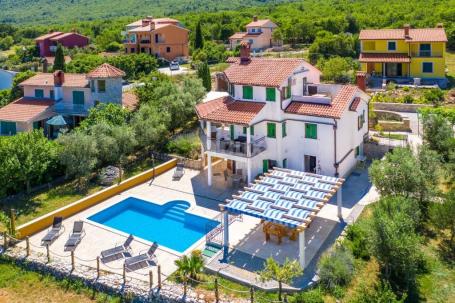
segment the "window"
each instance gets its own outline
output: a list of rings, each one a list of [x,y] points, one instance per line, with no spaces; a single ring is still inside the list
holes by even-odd
[[[291,98],[291,86],[286,86],[288,87],[284,87],[285,97],[285,99],[287,99]]]
[[[388,50],[391,51],[396,51],[396,41],[388,41]]]
[[[276,124],[274,123],[267,123],[267,137],[270,138],[276,138]]]
[[[55,95],[54,90],[50,90],[50,97],[51,99],[55,99]]]
[[[283,138],[287,136],[286,123],[287,122],[282,122],[282,136]]]
[[[251,86],[243,86],[243,99],[253,99],[253,87]]]
[[[358,116],[358,130],[360,130],[363,126],[365,122],[365,110],[364,110],[361,115]]]
[[[3,135],[15,135],[16,133],[16,123],[14,122],[1,121],[0,124],[0,128],[2,136]]]
[[[360,146],[357,146],[355,149],[355,157],[358,157],[360,154]]]
[[[171,52],[171,47],[166,47],[166,52],[169,53]]]
[[[97,81],[98,87],[98,93],[104,93],[106,90],[106,81],[104,80],[99,80]]]
[[[285,159],[287,158],[283,159],[283,166],[282,164],[283,168],[287,168],[287,159]]]
[[[135,53],[135,48],[131,48],[131,53]]]
[[[250,135],[254,135],[254,126],[250,126]],[[245,134],[246,136],[247,132],[247,127],[243,127],[243,134]]]
[[[263,161],[263,173],[266,173],[268,171],[269,167],[269,160],[265,159]]]
[[[76,105],[84,105],[85,100],[84,96],[84,92],[82,91],[73,91],[72,96],[73,94],[73,104]]]
[[[364,51],[371,51],[375,50],[375,41],[364,41],[362,42],[363,50]]]
[[[431,55],[431,44],[420,44],[419,47],[419,56],[424,57],[430,57]]]
[[[235,85],[233,84],[229,84],[229,94],[233,97],[235,97]]]
[[[235,136],[235,127],[234,125],[230,125],[230,136],[231,140],[234,140]]]
[[[35,89],[35,98],[44,98],[44,90],[42,89]]]
[[[423,62],[422,65],[422,72],[425,73],[433,73],[433,63],[431,62]]]
[[[311,139],[317,139],[317,124],[313,124],[307,123],[305,125],[305,137]]]
[[[270,101],[275,102],[276,100],[276,92],[275,88],[271,88],[267,87],[266,90],[266,101]]]

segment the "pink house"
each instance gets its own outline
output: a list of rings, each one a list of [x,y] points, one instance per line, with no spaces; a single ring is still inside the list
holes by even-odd
[[[59,43],[64,47],[68,48],[81,47],[86,47],[89,43],[89,38],[80,34],[73,32],[66,33],[60,32],[52,32],[41,36],[35,39],[36,43],[40,50],[40,57],[47,57],[54,56],[56,48]]]

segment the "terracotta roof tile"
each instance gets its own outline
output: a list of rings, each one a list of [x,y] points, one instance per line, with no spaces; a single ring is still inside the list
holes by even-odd
[[[409,37],[405,39],[404,29],[373,29],[361,30],[359,36],[359,40],[405,40],[409,42],[447,42],[447,37],[444,28],[434,28],[412,29],[412,27],[409,31]]]
[[[315,68],[305,61],[301,59],[285,58],[251,58],[249,62],[240,62],[240,58],[228,58],[227,62],[231,64],[224,72],[230,83],[242,85],[252,85],[274,87],[279,87],[299,66],[303,65],[308,68]]]
[[[137,106],[139,101],[136,94],[132,91],[122,92],[122,101],[123,107],[128,108],[126,109],[132,110],[136,109]]]
[[[265,105],[265,103],[248,101],[236,101],[229,96],[226,96],[196,105],[196,111],[199,118],[205,120],[216,122],[232,123],[233,124],[249,125],[250,123],[262,109]]]
[[[52,73],[40,73],[20,83],[20,86],[45,86],[54,87],[54,77]],[[88,81],[85,74],[78,74],[64,73],[64,80],[63,87],[88,87],[89,82]]]
[[[73,36],[71,35],[83,37],[88,39],[89,38],[85,36],[78,33],[70,32],[66,32],[68,33],[61,33],[60,35],[54,36],[49,39],[52,41],[56,41],[64,38],[68,36]]]
[[[54,105],[54,101],[49,99],[45,99],[27,98],[23,97],[1,108],[0,109],[0,120],[5,121],[22,122],[26,122],[33,121],[34,118],[49,110]]]
[[[351,104],[349,108],[350,111],[356,111],[359,104],[360,104],[361,100],[359,97],[355,97]]]
[[[292,101],[285,110],[286,113],[305,115],[310,116],[314,116],[339,119],[343,113],[348,107],[352,100],[358,88],[356,86],[348,85],[344,85],[333,98],[330,105],[304,102],[298,101]]]
[[[123,77],[125,76],[125,72],[107,63],[104,63],[93,70],[87,74],[88,79],[89,78],[114,78]]]
[[[58,32],[53,32],[46,34],[43,35],[36,38],[35,37],[35,41],[40,41],[48,39],[52,37],[57,36],[63,34],[63,32],[62,32],[56,31]]]
[[[269,22],[271,22],[271,20],[269,19],[260,19],[262,20],[253,21],[246,25],[246,27],[260,27],[265,25]],[[272,23],[274,24],[273,21]]]
[[[360,62],[366,62],[364,63],[373,62],[378,62],[397,63],[408,63],[411,61],[409,56],[407,54],[395,53],[361,53],[359,59]]]
[[[229,39],[241,39],[246,35],[248,34],[245,32],[238,32],[234,33],[231,37],[230,35]]]

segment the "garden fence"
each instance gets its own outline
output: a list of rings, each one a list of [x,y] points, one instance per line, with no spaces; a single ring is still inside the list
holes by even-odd
[[[0,238],[2,250],[0,252],[18,261],[28,261],[23,264],[33,264],[33,262],[43,265],[34,268],[49,269],[45,272],[61,278],[65,277],[82,279],[86,285],[100,291],[117,293],[124,296],[133,295],[145,298],[153,302],[153,298],[160,298],[166,301],[188,301],[188,293],[192,285],[205,285],[207,290],[213,291],[214,303],[227,302],[232,302],[231,298],[224,301],[220,292],[235,294],[245,303],[288,303],[287,295],[285,293],[282,301],[271,300],[256,292],[254,287],[250,286],[248,290],[233,289],[219,282],[217,276],[211,281],[201,281],[187,276],[182,279],[182,284],[172,284],[168,281],[170,277],[162,272],[160,263],[156,265],[158,275],[154,276],[151,270],[146,274],[135,272],[133,273],[143,277],[143,279],[133,277],[127,271],[126,266],[120,267],[115,267],[102,262],[100,257],[89,259],[79,258],[74,251],[62,254],[54,251],[48,246],[38,246],[31,243],[29,237],[25,237],[25,248],[16,245],[22,241],[4,233]],[[113,271],[121,271],[121,273]]]

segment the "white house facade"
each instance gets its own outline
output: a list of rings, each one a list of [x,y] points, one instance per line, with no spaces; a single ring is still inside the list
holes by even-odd
[[[217,86],[227,88],[228,95],[197,105],[196,110],[205,135],[205,146],[209,167],[209,184],[211,184],[211,163],[212,157],[227,159],[234,173],[243,175],[249,183],[259,174],[273,167],[280,167],[315,173],[344,177],[354,168],[363,151],[363,141],[368,132],[368,106],[369,96],[356,86],[350,85],[319,84],[320,71],[302,59],[280,59],[250,58],[248,46],[242,45],[241,58],[229,59],[231,66],[222,73],[217,75]]]

